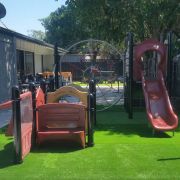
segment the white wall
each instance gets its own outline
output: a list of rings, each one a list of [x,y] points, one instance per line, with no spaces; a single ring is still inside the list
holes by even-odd
[[[53,71],[54,61],[54,56],[52,55],[44,55],[43,58],[43,69],[46,71]]]
[[[42,60],[41,62],[42,56],[39,54],[35,54],[34,56],[35,70],[35,75],[37,73],[41,73],[42,71]]]

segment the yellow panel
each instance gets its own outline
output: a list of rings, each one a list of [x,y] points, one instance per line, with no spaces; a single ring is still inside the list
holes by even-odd
[[[48,93],[47,96],[47,103],[54,103],[59,101],[60,97],[67,95],[75,96],[76,97],[80,99],[80,100],[83,104],[84,105],[87,107],[88,103],[87,105],[87,98],[88,94],[89,93],[80,91],[74,87],[68,86],[64,86],[60,88],[54,92]]]

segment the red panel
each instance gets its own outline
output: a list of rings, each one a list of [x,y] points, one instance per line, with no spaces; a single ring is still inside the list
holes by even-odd
[[[11,108],[12,106],[12,101],[8,101],[6,102],[5,102],[1,104],[0,105],[0,110],[7,109]]]
[[[46,142],[48,141],[52,141],[50,142],[55,141],[65,140],[68,141],[66,140],[77,142],[84,148],[85,148],[85,133],[84,131],[74,130],[68,131],[70,130],[65,130],[61,131],[57,130],[58,131],[50,131],[42,132],[38,132],[38,136],[37,143],[40,144],[46,141]]]
[[[133,76],[134,80],[141,80],[141,73],[142,69],[141,58],[144,53],[148,51],[155,51],[159,53],[160,53],[161,57],[159,65],[159,67],[158,67],[163,73],[165,76],[166,66],[166,46],[158,41],[153,39],[148,39],[140,44],[136,45],[134,49],[134,55],[133,74],[134,72]]]
[[[33,116],[32,101],[32,97],[31,92],[27,92],[23,94],[22,93],[20,97],[21,99],[20,105],[21,107],[21,134],[22,152],[22,158],[23,158],[30,152],[31,146],[31,140],[32,130]]]
[[[75,104],[67,103],[69,104],[63,103],[51,103],[40,106],[39,105],[37,116],[37,143],[40,143],[45,140],[54,139],[64,139],[68,138],[73,139],[70,137],[79,137],[74,139],[80,140],[77,139],[81,139],[81,143],[84,148],[85,146],[85,106],[79,104]]]
[[[145,96],[146,108],[148,119],[154,128],[158,130],[165,131],[172,130],[178,127],[178,118],[176,114],[173,111],[169,98],[164,82],[163,76],[161,71],[159,71],[157,80],[145,80],[145,79],[142,72],[142,81],[144,96]]]
[[[41,88],[38,88],[36,92],[36,107],[37,107],[41,105],[45,104],[45,96]]]

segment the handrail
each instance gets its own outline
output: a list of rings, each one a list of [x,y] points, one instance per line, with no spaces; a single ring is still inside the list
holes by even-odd
[[[8,109],[12,107],[12,102],[14,101],[8,101],[6,102],[5,102],[1,104],[0,105],[0,110]]]

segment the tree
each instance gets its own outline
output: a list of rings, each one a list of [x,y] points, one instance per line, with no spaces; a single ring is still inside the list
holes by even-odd
[[[133,13],[132,14],[131,20],[134,24],[134,26],[132,26],[134,31],[137,35],[140,40],[151,37],[158,38],[161,33],[166,33],[171,30],[175,30],[179,25],[177,22],[178,19],[180,14],[179,15],[180,9],[180,2],[177,0],[172,0],[174,1],[168,0],[151,0],[147,1],[141,0],[137,0],[133,3],[135,8]]]
[[[46,31],[46,40],[50,43],[54,43],[58,42],[59,46],[64,47],[66,47],[71,44],[82,39],[86,38],[86,33],[85,29],[82,29],[81,23],[74,15],[74,13],[69,6],[62,6],[62,7],[57,9],[55,12],[51,13],[48,17],[41,20],[43,26],[45,27]]]
[[[29,30],[28,32],[28,36],[29,36],[36,39],[44,41],[42,40],[45,40],[45,33],[43,31],[37,30]]]
[[[66,0],[66,6],[61,8],[55,14],[57,15],[52,14],[47,18],[44,19],[44,25],[47,31],[47,40],[50,40],[58,35],[64,47],[72,42],[80,40],[86,38],[92,38],[104,40],[119,45],[123,45],[123,40],[125,36],[128,31],[132,31],[135,35],[136,40],[139,41],[152,37],[157,38],[159,37],[161,33],[165,33],[171,30],[180,30],[179,20],[180,18],[180,1],[178,0],[121,0]],[[55,33],[51,32],[53,28]],[[50,19],[54,17],[54,20]]]

